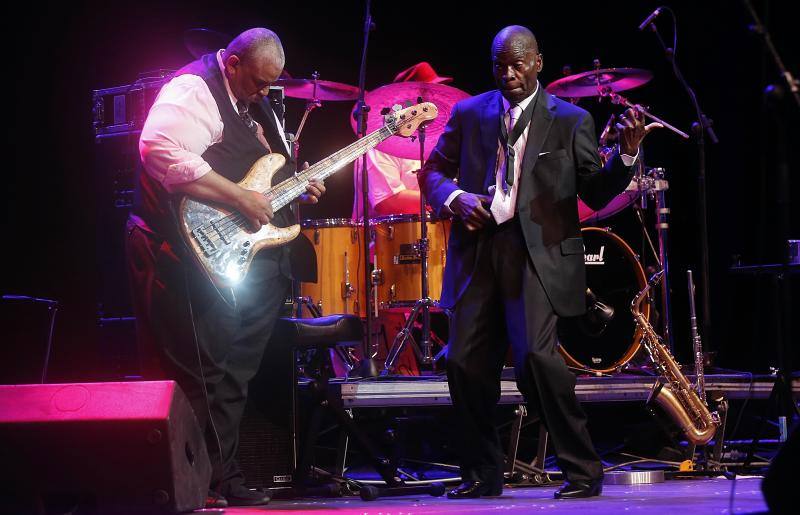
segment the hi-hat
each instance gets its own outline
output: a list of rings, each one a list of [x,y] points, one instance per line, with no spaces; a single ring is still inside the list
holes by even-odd
[[[436,144],[449,118],[452,107],[459,101],[470,97],[468,93],[448,85],[424,82],[398,82],[382,86],[365,94],[365,102],[370,108],[367,125],[367,134],[383,126],[384,122],[380,112],[386,108],[391,108],[395,105],[405,107],[419,103],[419,97],[424,102],[431,102],[438,107],[439,116],[426,127],[425,160]],[[385,140],[375,148],[395,157],[418,160],[420,156],[419,142],[410,138],[393,137]],[[351,125],[355,133],[358,129],[357,120],[351,117]]]
[[[652,72],[643,69],[631,68],[609,68],[594,70],[567,76],[550,83],[546,88],[549,93],[564,98],[573,98],[601,96],[601,88],[607,88],[606,91],[617,92],[633,89],[649,82],[653,76]]]
[[[298,79],[288,78],[276,80],[273,84],[275,86],[282,86],[287,97],[309,100],[332,101],[345,101],[358,99],[359,91],[357,87],[341,83],[320,80],[308,79]]]

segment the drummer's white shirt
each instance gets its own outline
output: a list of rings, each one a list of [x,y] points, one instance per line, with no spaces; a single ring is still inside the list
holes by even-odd
[[[515,159],[514,164],[514,174],[515,178],[511,190],[505,191],[502,185],[504,178],[502,172],[505,168],[505,156],[502,150],[502,144],[498,139],[498,152],[497,165],[495,169],[495,187],[490,209],[497,223],[501,223],[513,217],[516,207],[516,200],[523,159]],[[516,156],[524,156],[530,128],[530,122],[513,146]],[[539,82],[533,93],[518,103],[522,111],[532,102],[539,90]],[[632,166],[638,157],[638,151],[636,156],[630,156],[626,154],[620,154],[623,164],[628,167]],[[443,204],[449,209],[451,203],[463,190],[457,189],[451,193]],[[505,115],[505,123],[508,124],[508,112],[511,106],[508,100],[502,97],[502,101]]]
[[[417,172],[420,168],[420,160],[396,157],[373,148],[367,151],[368,199],[370,206],[370,216],[374,215],[374,208],[381,202],[404,191],[419,191],[419,186],[417,178]],[[354,162],[354,199],[352,219],[360,219],[363,215],[362,207],[363,199],[361,166],[364,159],[360,158]]]
[[[149,112],[140,136],[139,149],[145,171],[163,185],[167,191],[173,191],[172,185],[195,181],[213,169],[201,156],[209,147],[222,141],[224,125],[218,106],[206,82],[199,75],[183,74],[172,79],[162,88]],[[221,55],[224,50],[218,50],[217,59],[231,103],[235,111],[237,101],[231,90],[225,73]],[[280,135],[287,152],[289,148],[281,122],[273,112]],[[257,123],[258,129],[257,136],[264,146],[269,149],[261,125]]]

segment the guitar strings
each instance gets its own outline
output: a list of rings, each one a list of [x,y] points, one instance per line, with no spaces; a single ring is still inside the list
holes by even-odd
[[[276,196],[271,199],[273,206],[278,206],[276,211],[286,205],[300,193],[305,190],[308,181],[318,170],[344,158],[348,159],[341,162],[341,166],[345,166],[353,156],[357,156],[363,153],[363,146],[373,147],[397,132],[397,127],[390,122],[361,140],[362,145],[351,145],[339,151],[292,177],[283,181],[264,194],[265,196],[279,192]],[[212,243],[217,243],[237,230],[243,228],[248,225],[247,220],[238,212],[223,217],[201,227],[205,230],[212,229],[213,233],[206,235]],[[325,179],[341,167],[337,167],[328,170],[328,174],[321,174],[321,178]],[[405,123],[413,121],[417,116],[412,116]]]

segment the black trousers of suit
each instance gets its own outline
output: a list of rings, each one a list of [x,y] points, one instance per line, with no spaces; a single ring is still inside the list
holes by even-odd
[[[265,278],[253,273],[257,280],[236,288],[236,305],[227,304],[196,266],[181,264],[166,243],[129,221],[127,229],[126,248],[129,274],[133,291],[142,374],[145,379],[174,379],[186,393],[201,427],[205,431],[207,447],[213,470],[210,487],[224,495],[243,486],[244,478],[235,459],[238,447],[240,424],[248,395],[248,383],[257,372],[268,341],[291,283],[286,276],[279,274]]]
[[[531,412],[539,414],[550,435],[559,467],[569,480],[591,480],[602,478],[602,464],[592,445],[586,425],[586,417],[574,394],[575,379],[557,350],[556,316],[530,259],[518,219],[486,229],[472,279],[456,306],[451,320],[447,362],[448,383],[457,419],[456,438],[459,444],[463,480],[480,480],[499,487],[503,482],[504,454],[493,420],[495,407],[500,397],[500,377],[509,343],[513,352],[517,384]]]

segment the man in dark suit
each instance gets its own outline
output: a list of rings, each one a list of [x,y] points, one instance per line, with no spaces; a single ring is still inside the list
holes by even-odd
[[[500,394],[500,376],[508,343],[512,346],[518,386],[533,413],[539,414],[551,436],[558,462],[568,482],[555,493],[556,498],[591,497],[601,493],[603,470],[586,427],[586,418],[574,394],[575,378],[557,351],[556,317],[581,315],[585,309],[585,271],[576,195],[592,208],[600,209],[629,183],[641,140],[656,124],[645,126],[640,112],[631,109],[619,118],[620,148],[601,167],[593,121],[586,111],[549,95],[536,80],[543,63],[534,34],[525,27],[509,26],[497,33],[492,46],[494,76],[499,89],[462,101],[454,107],[448,125],[419,176],[421,188],[436,213],[454,212],[441,303],[452,311],[447,362],[448,383],[457,418],[463,484],[448,494],[452,499],[502,494],[504,459],[492,414]]]

